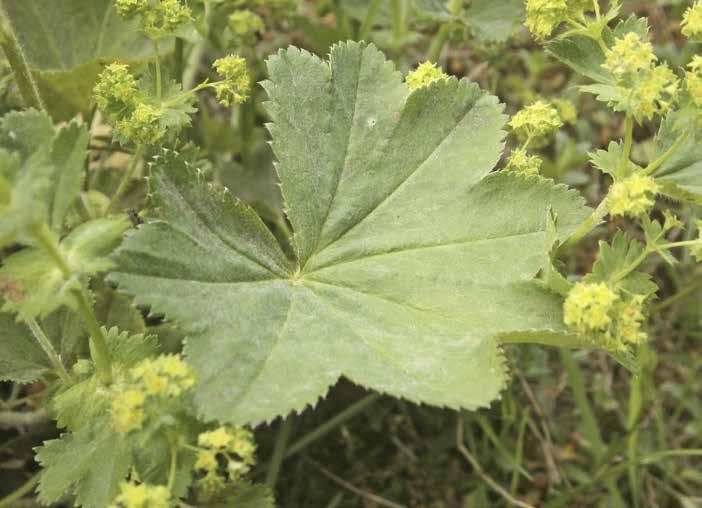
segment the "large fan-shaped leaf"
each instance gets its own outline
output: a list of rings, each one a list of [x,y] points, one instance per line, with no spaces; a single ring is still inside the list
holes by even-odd
[[[549,207],[558,215],[559,237],[564,237],[589,214],[576,194],[539,177],[526,178],[504,173],[488,175],[502,151],[504,117],[497,101],[466,80],[448,79],[411,93],[393,67],[373,46],[351,43],[334,46],[328,63],[293,47],[268,60],[271,130],[287,212],[296,234],[292,240],[299,258],[290,262],[257,215],[226,192],[202,183],[193,170],[174,154],[164,154],[153,167],[152,192],[163,221],[150,223],[128,238],[118,254],[119,270],[112,275],[121,287],[158,312],[177,319],[189,335],[186,354],[201,376],[196,399],[205,416],[241,422],[259,422],[310,405],[342,374],[362,385],[419,402],[471,409],[492,402],[504,385],[506,373],[495,335],[562,330],[559,298],[531,281],[547,257],[544,232]]]

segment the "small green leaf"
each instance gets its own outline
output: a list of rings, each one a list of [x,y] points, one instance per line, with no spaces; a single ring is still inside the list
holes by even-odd
[[[605,58],[604,53],[597,43],[592,38],[580,35],[578,35],[562,39],[558,39],[550,43],[547,47],[547,51],[563,63],[571,68],[576,72],[591,79],[596,82],[603,83],[609,83],[611,79],[608,73],[602,68]]]
[[[28,383],[36,380],[50,368],[50,364],[46,355],[37,344],[29,329],[22,323],[17,323],[13,316],[7,313],[0,313],[0,332],[2,336],[0,343],[0,381],[12,381],[20,383]]]
[[[644,246],[639,242],[635,240],[630,241],[623,232],[617,231],[610,244],[600,240],[598,257],[590,273],[583,279],[589,282],[603,282],[608,283],[615,280],[624,290],[649,297],[656,292],[658,288],[656,284],[651,281],[650,275],[636,270],[624,278],[620,278],[644,251]]]
[[[626,172],[626,166],[624,172],[620,169],[623,156],[623,144],[620,142],[611,141],[606,150],[599,149],[594,153],[589,154],[592,164],[598,169],[604,173],[611,175],[615,180],[622,178],[635,171],[642,169],[631,161],[628,162],[628,172]]]
[[[342,374],[362,385],[412,400],[458,408],[474,408],[492,402],[504,385],[506,374],[495,334],[526,330],[562,330],[561,299],[532,280],[545,261],[544,234],[549,206],[559,215],[557,239],[562,240],[590,214],[578,195],[539,177],[526,178],[509,173],[488,174],[501,155],[505,118],[497,101],[466,80],[445,79],[411,93],[393,67],[375,47],[350,42],[333,47],[329,64],[293,47],[268,60],[271,131],[287,214],[295,231],[293,242],[298,259],[291,262],[254,212],[217,187],[209,186],[181,158],[166,152],[153,165],[152,196],[162,220],[150,223],[129,237],[118,253],[119,269],[110,276],[140,304],[177,321],[188,335],[185,354],[200,375],[195,400],[204,416],[239,422],[261,422],[314,403]]]
[[[119,483],[126,478],[132,459],[131,448],[125,437],[114,432],[109,422],[103,419],[94,421],[74,433],[64,434],[58,439],[45,442],[43,446],[37,449],[37,461],[43,466],[39,488],[39,500],[46,504],[58,502],[68,494],[74,494],[76,498],[76,505],[88,508],[106,508],[117,494]]]
[[[27,232],[30,226],[47,223],[55,233],[60,234],[68,211],[80,193],[84,170],[83,166],[87,153],[88,135],[86,126],[74,122],[55,130],[50,119],[46,114],[31,110],[7,115],[0,120],[0,148],[7,150],[0,165],[1,176],[9,192],[2,205],[2,216],[0,220],[0,234],[3,243],[17,241],[33,244]]]
[[[121,240],[123,234],[129,226],[129,221],[124,217],[107,219],[98,219],[84,223],[69,234],[58,246],[71,271],[71,276],[67,280],[48,252],[41,248],[26,248],[6,258],[0,272],[0,276],[17,288],[12,294],[6,292],[7,299],[3,308],[29,317],[46,316],[63,305],[74,307],[75,303],[73,291],[80,287],[80,278],[105,271],[113,267],[113,263],[105,257],[112,252]]]

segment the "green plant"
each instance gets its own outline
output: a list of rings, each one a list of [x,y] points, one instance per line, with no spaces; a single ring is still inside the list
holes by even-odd
[[[257,41],[268,28],[295,22],[295,3],[268,0],[244,1],[118,0],[93,4],[94,48],[69,31],[65,47],[47,42],[53,34],[29,32],[27,12],[10,2],[0,2],[0,41],[26,109],[7,113],[0,121],[0,247],[5,249],[0,277],[3,302],[0,379],[19,384],[42,381],[41,405],[62,432],[35,450],[41,471],[0,506],[16,501],[38,484],[38,501],[90,507],[273,506],[272,492],[287,446],[293,414],[315,405],[341,377],[367,388],[410,401],[457,410],[476,410],[498,400],[511,378],[505,346],[531,344],[604,351],[638,377],[649,366],[648,322],[658,285],[644,268],[652,257],[674,270],[680,256],[702,260],[702,226],[694,207],[702,204],[699,145],[701,63],[696,55],[679,74],[654,54],[645,18],[620,18],[620,2],[559,1],[527,0],[525,25],[551,54],[592,83],[578,87],[623,117],[623,136],[589,155],[591,165],[611,179],[610,189],[594,210],[576,190],[541,176],[546,150],[559,129],[576,121],[574,105],[565,99],[532,100],[509,121],[499,100],[468,79],[449,76],[433,64],[457,30],[487,44],[510,37],[514,20],[486,2],[415,2],[390,2],[388,48],[397,62],[411,32],[409,21],[439,24],[425,63],[405,76],[375,45],[360,41],[336,42],[326,60],[293,46],[264,52]],[[384,39],[381,3],[371,1],[354,23],[354,8],[331,2],[342,35]],[[262,73],[267,123],[279,188],[240,176],[267,156],[254,150],[264,136],[257,120],[260,92],[252,84]],[[599,464],[606,462],[605,447],[577,365],[564,350],[563,360]],[[253,482],[257,458],[252,427],[287,416],[275,445],[265,487]],[[600,242],[595,261],[585,275],[564,265],[605,220],[625,227]],[[78,24],[84,6],[78,0],[35,1],[38,19],[61,15]],[[239,168],[218,156],[209,136],[233,120]],[[646,163],[634,157],[634,128],[654,120],[661,124]],[[627,454],[637,460],[636,425],[641,413],[642,386],[637,384],[630,395]],[[702,31],[697,3],[685,15],[682,33],[695,40]],[[496,492],[513,503],[511,495],[487,476],[461,442],[458,449]],[[202,76],[199,65],[207,44],[216,49],[213,63]],[[615,505],[626,506],[616,481],[603,480]],[[114,151],[128,158],[118,172],[106,168]],[[501,165],[508,125],[517,143]],[[96,109],[79,93],[89,81]],[[628,470],[631,493],[638,490],[635,467]],[[520,472],[515,468],[511,491],[518,489]],[[518,423],[522,447],[527,418]],[[484,433],[499,443],[483,420]]]

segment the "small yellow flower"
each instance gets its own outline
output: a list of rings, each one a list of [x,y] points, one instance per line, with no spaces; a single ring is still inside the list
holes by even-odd
[[[144,392],[134,389],[128,389],[118,394],[113,400],[111,407],[111,412],[113,423],[117,432],[125,433],[142,428],[144,417],[143,405],[146,397]]]
[[[607,51],[606,55],[605,62],[602,66],[611,73],[615,80],[627,80],[632,78],[636,78],[636,74],[640,71],[650,69],[657,59],[653,51],[653,47],[651,43],[647,41],[643,41],[639,35],[633,32],[631,32],[616,40],[612,48]]]
[[[509,171],[513,171],[527,175],[535,175],[539,174],[541,168],[542,160],[541,158],[535,155],[529,156],[525,149],[520,148],[512,151],[506,165],[505,169]]]
[[[229,106],[232,104],[241,104],[247,100],[250,92],[251,85],[246,60],[242,57],[234,55],[230,55],[219,59],[214,62],[213,66],[217,73],[223,78],[222,82],[215,85],[218,101],[225,106]]]
[[[116,497],[115,501],[109,508],[170,508],[171,495],[170,491],[166,486],[152,485],[143,483],[138,485],[130,482],[123,482],[120,486],[120,494]]]
[[[206,499],[213,497],[224,489],[226,485],[224,479],[215,473],[208,473],[201,479],[197,480],[196,485],[199,497],[203,497]]]
[[[686,73],[685,82],[685,86],[697,107],[702,107],[702,56],[696,54],[688,65],[690,71]]]
[[[702,2],[698,1],[686,10],[683,16],[682,27],[682,34],[691,39],[699,40],[702,35]]]
[[[614,183],[610,189],[607,199],[609,202],[609,211],[612,216],[627,216],[635,218],[644,213],[646,213],[655,205],[654,196],[659,192],[660,188],[653,178],[636,174],[621,181]]]
[[[556,108],[549,104],[539,100],[529,105],[514,115],[509,124],[522,142],[528,139],[542,139],[550,135],[562,126],[563,124]]]
[[[418,66],[415,70],[407,74],[406,79],[407,86],[412,91],[427,86],[432,83],[439,80],[449,78],[436,64],[428,61],[425,61]]]
[[[212,431],[201,433],[198,437],[198,443],[199,445],[207,448],[223,450],[228,448],[233,439],[233,437],[225,427],[220,427]]]
[[[103,71],[99,76],[93,91],[96,103],[99,109],[109,117],[121,114],[126,111],[129,112],[134,106],[138,95],[137,82],[133,75],[131,74],[127,65],[114,63],[105,67]]]
[[[641,344],[645,342],[648,337],[646,332],[642,329],[645,321],[645,317],[642,311],[644,300],[643,296],[639,295],[635,295],[629,302],[623,303],[618,312],[617,335],[624,343],[631,344]]]
[[[161,109],[146,103],[138,103],[130,116],[119,121],[115,127],[116,134],[120,137],[130,140],[138,144],[145,144],[150,145],[157,144],[165,134],[165,129],[161,126],[162,113]]]
[[[136,15],[141,13],[144,9],[148,7],[148,0],[115,0],[115,6],[118,13],[125,18],[130,19]]]
[[[568,3],[564,0],[526,0],[526,18],[525,25],[536,39],[542,40],[550,36],[553,32],[566,18],[569,12]]]
[[[574,286],[568,294],[564,304],[564,323],[574,327],[582,333],[605,330],[611,322],[610,311],[619,297],[605,283],[586,283],[582,282]]]
[[[218,463],[216,455],[216,452],[208,450],[200,450],[197,455],[197,459],[194,467],[197,470],[201,470],[209,473],[216,471],[218,467]]]

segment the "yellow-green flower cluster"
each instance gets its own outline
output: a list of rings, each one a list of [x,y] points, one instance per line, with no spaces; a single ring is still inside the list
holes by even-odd
[[[637,120],[650,119],[655,115],[666,113],[677,100],[678,92],[678,79],[672,70],[665,64],[656,65],[657,58],[654,54],[652,45],[647,41],[642,40],[638,34],[632,32],[616,40],[612,48],[607,51],[603,66],[612,76],[622,98],[617,108],[630,112]]]
[[[541,101],[537,101],[523,109],[513,116],[509,124],[512,128],[519,139],[523,142],[531,142],[536,141],[537,143],[553,133],[563,125],[557,109],[551,105]]]
[[[127,112],[131,112],[138,97],[138,88],[136,80],[129,70],[129,66],[121,64],[114,63],[107,66],[99,76],[97,83],[94,88],[93,92],[97,106],[104,114],[112,116],[120,116]]]
[[[157,143],[165,134],[165,128],[162,127],[161,122],[163,113],[161,109],[146,103],[138,103],[130,116],[117,122],[115,129],[118,136],[132,141],[138,145],[143,144],[151,145]]]
[[[539,156],[533,155],[528,155],[526,149],[520,148],[512,151],[506,165],[505,169],[509,171],[513,171],[527,175],[535,175],[539,174],[543,160]]]
[[[236,481],[249,471],[251,467],[255,462],[255,454],[256,448],[251,431],[241,428],[220,427],[214,430],[202,433],[198,437],[199,449],[195,465],[196,470],[205,474],[198,482],[198,489],[206,498],[214,495],[224,487],[227,481]],[[220,464],[226,464],[226,471],[220,474]]]
[[[120,485],[120,493],[108,508],[169,508],[171,505],[171,493],[167,487],[159,485],[152,485],[144,483],[140,484],[129,482],[122,482]]]
[[[223,81],[214,85],[217,94],[217,98],[220,103],[225,106],[229,106],[232,104],[241,104],[247,100],[250,92],[251,84],[250,78],[245,58],[235,55],[230,55],[219,59],[214,62],[213,66],[216,71],[223,79]]]
[[[526,0],[526,18],[525,25],[536,39],[542,40],[550,36],[553,32],[566,18],[568,14],[568,5],[566,0]]]
[[[691,39],[698,41],[702,40],[702,2],[697,1],[684,12],[682,23],[682,34]]]
[[[250,10],[236,10],[230,14],[228,21],[228,25],[238,43],[248,43],[254,41],[257,34],[261,33],[266,29],[262,18],[257,14]]]
[[[617,292],[604,283],[594,283],[582,282],[575,285],[568,294],[564,303],[564,320],[565,324],[575,329],[578,333],[591,337],[595,343],[611,351],[623,351],[633,344],[639,344],[645,341],[647,336],[643,328],[645,317],[643,310],[644,298],[638,294],[626,300]]]
[[[427,86],[432,83],[439,80],[449,78],[436,64],[428,61],[425,61],[418,66],[415,70],[407,74],[406,79],[406,83],[409,89],[413,91],[419,88]]]
[[[690,71],[686,72],[685,82],[685,86],[691,97],[694,103],[698,108],[702,106],[702,56],[694,55],[692,60],[688,65]]]
[[[121,433],[125,433],[142,428],[144,422],[147,417],[146,411],[148,403],[160,400],[177,399],[195,385],[195,377],[191,368],[183,361],[179,355],[162,355],[152,359],[145,359],[127,373],[127,382],[122,386],[117,388],[111,407],[112,420],[116,430]]]
[[[647,41],[643,41],[638,34],[631,32],[616,40],[612,48],[608,49],[603,67],[611,73],[615,80],[629,80],[636,79],[637,74],[642,71],[650,69],[657,59],[653,52],[653,47],[651,43]]]
[[[113,126],[115,137],[124,143],[130,141],[138,144],[157,144],[165,134],[165,130],[161,124],[162,113],[161,109],[144,102],[138,89],[138,83],[126,65],[116,63],[107,66],[101,74],[93,91],[97,106],[103,113],[109,123]]]
[[[607,198],[609,205],[609,211],[612,216],[626,216],[635,218],[645,213],[648,213],[655,203],[654,197],[660,190],[659,186],[652,177],[635,174],[625,179],[617,182],[611,186]]]
[[[118,13],[127,19],[131,19],[137,16],[141,17],[141,28],[150,38],[157,39],[172,35],[179,28],[186,23],[192,20],[192,13],[189,7],[179,0],[116,0],[116,6]]]

